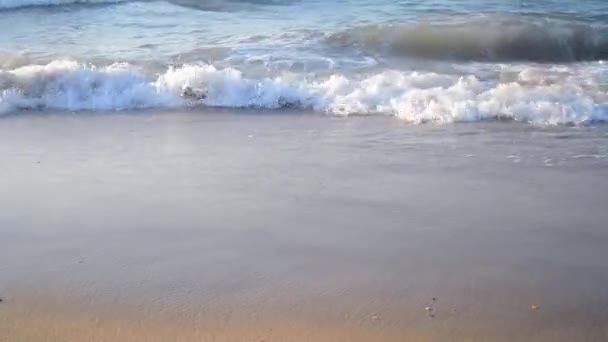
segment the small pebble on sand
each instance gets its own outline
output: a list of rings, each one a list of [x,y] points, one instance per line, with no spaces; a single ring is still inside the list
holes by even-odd
[[[432,307],[428,306],[427,306],[424,308],[426,309],[424,310],[429,312],[433,310]]]
[[[531,310],[535,310],[534,311],[539,309],[541,307],[537,305],[531,305]]]

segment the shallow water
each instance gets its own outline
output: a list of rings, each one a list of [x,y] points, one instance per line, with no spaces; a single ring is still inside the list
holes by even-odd
[[[335,115],[369,114],[394,115],[411,122],[445,122],[505,119],[546,124],[574,124],[604,121],[607,117],[607,71],[604,61],[608,55],[608,4],[602,0],[568,1],[363,1],[215,0],[135,1],[2,0],[0,14],[0,113],[13,113],[25,110],[113,110],[213,106],[226,107],[297,108]]]

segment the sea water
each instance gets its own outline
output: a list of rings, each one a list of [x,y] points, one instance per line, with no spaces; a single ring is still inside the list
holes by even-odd
[[[12,115],[27,111],[99,111],[225,107],[308,111],[330,115],[391,115],[412,123],[444,123],[489,120],[511,120],[539,124],[587,124],[608,120],[608,2],[601,0],[432,0],[426,1],[398,0],[182,0],[154,1],[86,0],[0,0],[0,115]]]

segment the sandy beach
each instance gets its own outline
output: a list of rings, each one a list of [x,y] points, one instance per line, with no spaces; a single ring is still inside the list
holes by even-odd
[[[608,130],[604,127],[552,127],[500,122],[453,125],[411,125],[390,117],[331,117],[296,111],[279,112],[211,110],[204,111],[73,114],[21,114],[0,120],[0,341],[519,341],[602,341],[608,339],[608,210]]]
[[[0,0],[0,342],[201,342],[582,342],[608,342],[608,0],[429,0]]]

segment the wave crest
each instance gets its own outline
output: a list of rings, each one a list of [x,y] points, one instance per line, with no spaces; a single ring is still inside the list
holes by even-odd
[[[209,106],[237,108],[264,108],[271,109],[292,107],[339,115],[366,114],[394,115],[411,122],[447,122],[507,119],[527,122],[557,124],[572,124],[608,120],[608,92],[601,80],[595,81],[593,71],[536,69],[525,68],[506,75],[503,80],[483,81],[472,75],[459,76],[417,72],[385,71],[377,74],[357,77],[337,74],[322,78],[311,79],[301,75],[285,75],[273,78],[253,79],[245,77],[239,70],[231,68],[220,69],[208,64],[187,65],[169,68],[164,72],[156,75],[131,65],[122,63],[102,67],[86,65],[71,61],[56,61],[46,65],[30,65],[0,72],[0,113],[9,113],[21,110],[42,109],[71,110],[123,110],[145,108],[183,108],[197,106]]]
[[[545,62],[565,62],[603,60],[608,59],[608,27],[567,21],[518,17],[509,18],[499,17],[485,17],[487,18],[467,19],[460,22],[362,26],[327,36],[326,42],[332,46],[357,48],[372,54],[387,54],[393,56],[405,56],[421,58],[485,61],[522,61]]]

